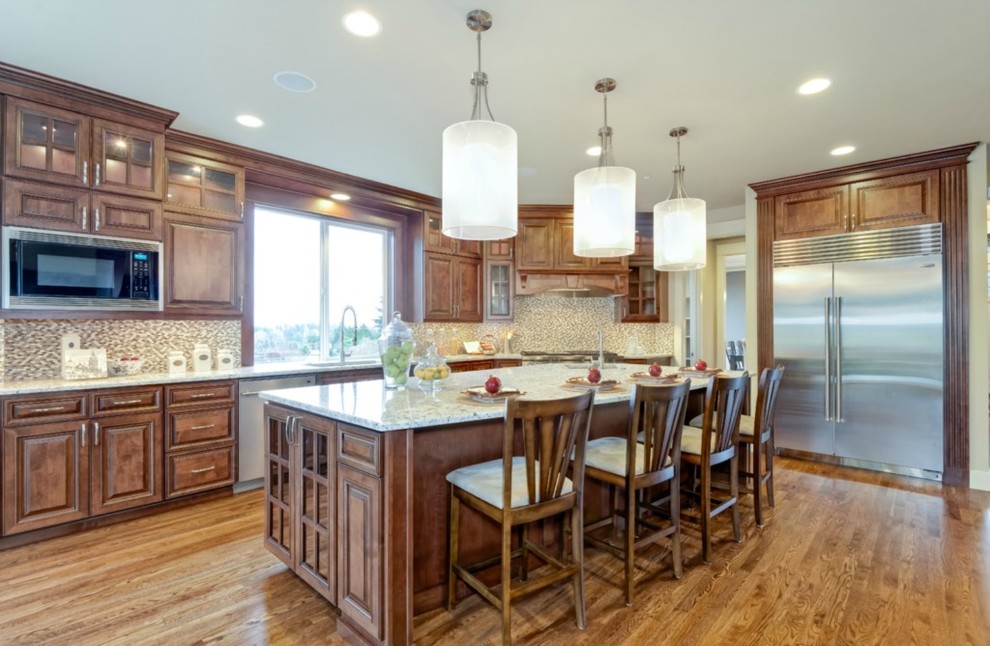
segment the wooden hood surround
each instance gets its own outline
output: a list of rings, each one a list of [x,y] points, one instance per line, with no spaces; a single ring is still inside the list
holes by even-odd
[[[757,199],[758,369],[772,368],[774,360],[773,317],[773,241],[782,235],[775,208],[779,197],[799,192],[811,194],[818,190],[823,195],[843,185],[883,183],[896,184],[899,176],[930,173],[934,214],[943,225],[944,325],[944,395],[943,418],[944,446],[943,482],[948,485],[968,486],[969,472],[969,327],[969,241],[966,168],[968,157],[977,144],[973,143],[752,184]],[[905,221],[896,223],[892,217],[890,227],[912,223]],[[812,231],[797,235],[815,235]]]

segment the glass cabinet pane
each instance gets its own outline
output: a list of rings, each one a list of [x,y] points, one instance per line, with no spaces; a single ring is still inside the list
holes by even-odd
[[[236,178],[234,174],[211,168],[205,168],[204,185],[207,189],[232,192],[235,190]]]

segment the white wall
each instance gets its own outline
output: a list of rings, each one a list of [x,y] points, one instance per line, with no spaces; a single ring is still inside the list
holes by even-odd
[[[970,305],[969,312],[970,348],[969,362],[970,368],[970,487],[977,489],[990,490],[990,422],[988,418],[988,376],[990,372],[990,340],[988,336],[988,308],[986,263],[987,201],[988,177],[987,173],[988,151],[987,144],[980,144],[970,157],[967,175],[970,235]]]

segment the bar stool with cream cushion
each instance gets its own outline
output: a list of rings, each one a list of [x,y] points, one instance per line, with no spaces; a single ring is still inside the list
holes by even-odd
[[[739,376],[718,375],[710,378],[705,400],[705,409],[701,427],[685,426],[682,435],[681,458],[683,464],[697,469],[700,473],[700,491],[691,491],[690,494],[699,498],[703,561],[709,564],[711,549],[711,518],[731,508],[734,538],[738,542],[742,541],[738,503],[738,451],[739,421],[749,379],[748,373],[744,372]],[[712,499],[712,487],[713,467],[729,461],[730,469],[729,497],[723,500]]]
[[[774,507],[773,476],[773,456],[774,452],[773,425],[776,398],[784,370],[781,364],[774,369],[766,368],[761,371],[758,387],[755,416],[747,415],[740,415],[739,446],[743,466],[739,471],[740,481],[744,482],[749,478],[753,479],[754,512],[757,526],[763,526],[762,503],[762,487],[766,486],[767,500],[770,507]],[[703,416],[699,415],[690,421],[691,426],[700,426]],[[749,464],[752,464],[752,471],[747,470]]]
[[[669,385],[634,385],[630,402],[630,420],[626,437],[603,437],[588,442],[585,466],[585,477],[609,484],[612,503],[609,516],[585,527],[585,540],[625,561],[625,602],[632,606],[634,591],[635,551],[670,535],[674,576],[680,580],[682,573],[679,490],[681,437],[690,389],[689,379],[680,383]],[[642,490],[670,482],[669,509],[670,525],[663,528],[653,520],[661,510],[642,500]],[[624,499],[624,517],[623,540],[621,544],[597,537],[598,529],[611,525],[613,539],[618,521],[615,508],[615,488],[621,488]],[[650,518],[643,516],[642,511],[654,512]]]
[[[775,405],[780,383],[784,373],[784,366],[778,365],[775,369],[765,368],[761,373],[758,388],[755,417],[746,415],[740,417],[739,448],[743,457],[742,463],[744,466],[739,473],[740,480],[752,477],[752,488],[756,525],[763,527],[762,502],[762,489],[766,485],[768,506],[774,507],[773,482],[773,454],[774,450],[773,431],[773,421]],[[753,471],[745,470],[751,462]]]
[[[502,458],[460,468],[448,473],[450,516],[448,590],[448,609],[455,606],[457,578],[462,580],[501,611],[503,644],[511,644],[510,608],[512,600],[567,578],[572,579],[576,622],[579,628],[586,628],[586,617],[583,578],[583,490],[585,454],[595,392],[589,391],[578,396],[552,400],[509,399],[506,406]],[[460,504],[467,505],[501,525],[501,547],[499,556],[471,565],[462,565],[459,561]],[[525,537],[525,524],[563,514],[570,523],[572,553],[568,563],[566,546],[560,559]],[[537,579],[526,580],[530,553],[550,565],[553,571]],[[499,564],[501,589],[489,588],[474,573]],[[512,559],[518,557],[521,583],[513,588],[511,572]],[[513,528],[519,530],[519,548],[512,550]],[[522,455],[514,455],[518,437]],[[566,476],[570,466],[571,477]]]

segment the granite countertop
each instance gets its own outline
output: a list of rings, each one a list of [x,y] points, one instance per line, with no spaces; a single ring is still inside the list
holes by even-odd
[[[273,403],[281,404],[340,421],[347,422],[378,431],[387,431],[436,426],[500,418],[505,412],[502,404],[476,402],[462,392],[468,388],[481,386],[489,373],[499,376],[504,386],[523,390],[527,397],[550,399],[570,396],[579,391],[565,384],[568,378],[586,376],[586,371],[561,364],[539,364],[491,370],[455,373],[441,382],[441,391],[427,392],[420,389],[416,378],[410,378],[407,388],[399,390],[386,390],[382,380],[305,387],[261,392],[261,398]],[[596,404],[604,404],[628,401],[630,394],[631,375],[644,369],[642,365],[620,364],[603,371],[603,379],[618,381],[618,386],[611,390],[599,390],[596,394]],[[708,380],[692,378],[692,389],[705,387]],[[664,374],[676,373],[676,368],[664,368]]]
[[[97,379],[67,380],[59,378],[23,380],[0,382],[0,396],[83,390],[131,387],[154,384],[165,384],[215,380],[265,378],[293,375],[351,371],[371,368],[380,369],[380,360],[374,359],[369,361],[356,360],[349,363],[326,362],[310,363],[301,362],[261,364],[222,371],[215,370],[200,372],[188,371],[182,374],[156,373],[147,372],[129,376],[115,376]],[[521,354],[499,354],[495,355],[454,355],[445,359],[450,362],[484,359],[521,359]]]

